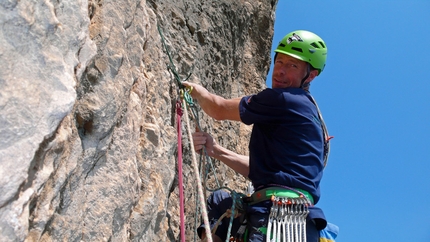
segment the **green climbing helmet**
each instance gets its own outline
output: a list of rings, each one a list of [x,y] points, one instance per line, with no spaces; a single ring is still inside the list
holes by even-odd
[[[308,31],[302,30],[298,30],[292,32],[288,34],[279,42],[278,46],[275,51],[277,53],[283,53],[303,61],[309,63],[313,68],[318,70],[318,75],[322,72],[325,66],[327,54],[327,47],[324,41],[320,37],[313,33]]]

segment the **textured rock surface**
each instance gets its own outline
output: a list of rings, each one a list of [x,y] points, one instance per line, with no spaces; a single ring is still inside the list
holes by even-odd
[[[277,0],[235,1],[155,1],[123,0],[119,1],[91,0],[49,1],[7,0],[0,2],[0,157],[0,241],[176,241],[179,237],[179,214],[175,104],[178,98],[178,86],[172,73],[168,68],[169,60],[163,48],[157,25],[161,28],[179,74],[183,78],[192,73],[190,81],[200,83],[210,90],[225,97],[234,97],[252,93],[265,87],[265,79],[270,63],[269,55],[273,33],[274,10]],[[218,122],[199,112],[199,122],[203,130],[213,133],[222,145],[246,155],[250,127],[226,121]],[[187,241],[193,239],[196,213],[196,189],[186,128],[183,122],[184,183],[186,200]],[[220,184],[239,191],[246,186],[246,180],[215,160],[216,171]],[[213,187],[213,174],[209,174],[209,185]]]

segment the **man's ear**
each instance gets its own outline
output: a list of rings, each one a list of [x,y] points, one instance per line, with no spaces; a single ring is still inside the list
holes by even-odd
[[[310,83],[318,74],[318,70],[314,70],[310,71],[309,77],[305,80],[305,83]]]

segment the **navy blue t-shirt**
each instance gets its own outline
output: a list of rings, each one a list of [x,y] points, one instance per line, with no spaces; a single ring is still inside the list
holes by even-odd
[[[250,165],[250,171],[248,176],[251,180],[255,188],[272,184],[282,185],[294,188],[299,188],[308,191],[313,197],[316,204],[321,196],[319,186],[323,172],[323,134],[316,106],[312,101],[309,93],[299,88],[282,88],[272,89],[268,88],[255,95],[243,97],[239,105],[241,121],[247,125],[254,124],[249,145]]]

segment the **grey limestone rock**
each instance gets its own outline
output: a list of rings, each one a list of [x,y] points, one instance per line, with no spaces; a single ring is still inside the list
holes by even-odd
[[[179,76],[184,79],[191,72],[190,81],[200,83],[211,91],[228,98],[254,93],[264,88],[269,67],[276,0],[236,1],[144,0],[82,0],[56,1],[0,0],[0,227],[0,241],[177,241],[180,235],[177,160],[176,103],[178,99],[178,84],[169,68],[170,63],[158,30],[160,26]],[[239,123],[212,120],[199,110],[199,123],[205,131],[213,133],[220,144],[246,155],[250,127]],[[192,241],[195,229],[195,218],[200,219],[196,205],[196,181],[193,173],[186,123],[182,123],[184,169],[183,173],[186,202],[186,235]],[[218,161],[214,162],[219,183],[240,191],[246,187],[246,180]],[[214,187],[214,174],[209,174],[208,185]]]

